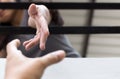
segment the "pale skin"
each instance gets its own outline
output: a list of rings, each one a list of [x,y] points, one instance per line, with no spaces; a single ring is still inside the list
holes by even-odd
[[[43,5],[39,5],[31,4],[28,10],[28,13],[30,17],[29,18],[28,23],[31,27],[32,26],[37,29],[36,36],[34,38],[24,42],[23,44],[27,50],[31,48],[33,46],[39,43],[40,45],[40,49],[43,50],[45,49],[45,45],[48,35],[49,37],[49,32],[48,25],[51,19],[51,17],[48,9]]]
[[[36,30],[36,35],[34,36],[35,37],[29,40],[27,40],[23,43],[23,47],[24,46],[26,50],[28,50],[37,44],[39,44],[40,49],[43,50],[45,49],[45,45],[47,40],[47,36],[48,37],[50,33],[49,32],[48,26],[51,20],[51,16],[49,11],[47,7],[43,5],[41,5],[31,4],[28,9],[29,18],[28,21],[28,25],[33,28],[36,28],[37,32]],[[18,26],[20,23],[22,19],[23,11],[21,10],[16,10],[18,11],[14,10],[0,9],[0,23],[3,22],[11,22],[13,26]],[[15,0],[0,0],[0,2],[15,2]],[[5,56],[0,54],[0,57],[5,57]],[[5,50],[1,50],[0,52],[3,53],[1,52],[5,52]]]
[[[49,66],[56,63],[60,62],[65,56],[65,52],[63,50],[59,50],[48,54],[42,57],[34,58],[29,58],[24,56],[21,51],[16,48],[20,45],[20,41],[17,39],[13,40],[12,42],[8,43],[7,48],[7,61],[6,66],[5,79],[39,79],[41,78],[43,74],[45,69]]]
[[[28,58],[23,55],[22,56],[22,52],[16,48],[20,45],[20,41],[17,39],[9,43],[8,44],[6,49],[7,53],[7,61],[6,66],[5,79],[39,79],[41,78],[44,71],[48,66],[58,62],[62,60],[65,56],[65,52],[61,50],[50,53],[47,55],[42,57],[36,58]],[[51,20],[51,17],[48,9],[43,5],[39,5],[31,4],[28,10],[29,17],[28,24],[30,26],[37,29],[36,36],[34,38],[27,41],[25,41],[23,45],[25,46],[26,50],[29,50],[30,48],[38,43],[40,44],[40,49],[44,50],[45,49],[45,45],[47,38],[49,34],[48,25]],[[14,25],[19,25],[21,21],[22,11],[18,11],[20,12],[13,10],[6,10],[0,9],[0,23],[3,22],[10,22]],[[15,2],[15,0],[0,0],[0,2]],[[16,12],[17,14],[17,15],[13,17],[13,14],[14,16]],[[19,20],[18,18],[19,15]],[[1,50],[0,52],[2,52]],[[4,50],[3,52],[5,52]]]

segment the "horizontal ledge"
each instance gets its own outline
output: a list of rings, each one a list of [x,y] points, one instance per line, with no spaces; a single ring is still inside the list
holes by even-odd
[[[93,27],[87,26],[63,26],[65,27],[57,26],[52,26],[54,27],[49,27],[50,33],[51,34],[120,34],[120,26],[103,26],[105,27],[101,26],[91,26]],[[5,27],[0,26],[0,34],[35,34],[36,32],[36,30],[27,26],[23,27],[18,27],[4,26]]]
[[[50,9],[120,9],[120,3],[90,3],[86,2],[88,3],[73,2],[54,2],[50,3],[40,2],[23,2],[19,3],[0,3],[0,8],[3,9],[28,9],[29,5],[32,3],[45,5]]]

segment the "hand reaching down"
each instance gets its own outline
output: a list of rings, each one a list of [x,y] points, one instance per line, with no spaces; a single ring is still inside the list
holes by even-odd
[[[23,45],[25,46],[26,50],[28,50],[33,46],[34,46],[39,43],[40,45],[40,49],[43,50],[45,49],[45,45],[48,35],[49,37],[49,32],[48,25],[51,20],[51,18],[49,10],[43,5],[39,5],[31,4],[28,10],[29,17],[28,24],[30,26],[34,28],[36,28],[37,31],[35,37],[31,39],[24,42]]]

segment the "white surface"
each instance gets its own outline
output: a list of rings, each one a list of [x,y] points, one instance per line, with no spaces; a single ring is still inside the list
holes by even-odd
[[[120,79],[120,58],[65,58],[63,61],[57,64],[51,66],[47,68],[47,69],[44,74],[42,79]],[[3,79],[4,73],[5,64],[5,60],[1,59],[0,60],[0,79]]]
[[[4,73],[5,69],[5,66],[6,62],[5,64],[6,60],[1,58],[0,59],[0,79],[4,79],[4,75],[5,71]]]

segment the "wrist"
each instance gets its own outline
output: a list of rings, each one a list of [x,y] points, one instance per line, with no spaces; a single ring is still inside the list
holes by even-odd
[[[35,6],[39,7],[41,14],[45,19],[47,23],[48,24],[49,24],[51,20],[51,16],[49,11],[47,7],[43,5],[37,5]]]

